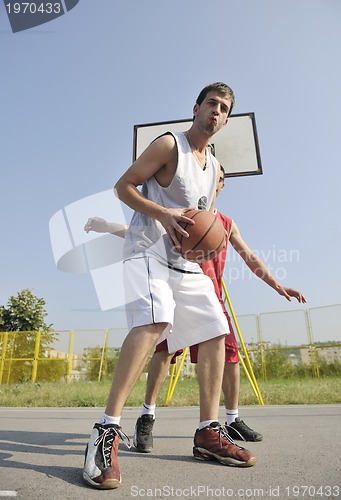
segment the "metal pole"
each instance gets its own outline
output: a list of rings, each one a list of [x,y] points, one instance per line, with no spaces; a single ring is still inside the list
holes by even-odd
[[[4,366],[6,354],[8,339],[8,332],[4,332],[2,342],[3,342],[2,349],[1,357],[0,372],[0,385],[2,384],[2,380],[3,376]]]
[[[266,363],[264,353],[264,345],[262,336],[261,325],[260,315],[258,313],[256,316],[257,328],[257,332],[259,348],[260,353],[261,367],[261,371],[263,380],[266,381],[267,379]]]
[[[171,368],[170,378],[169,379],[166,396],[165,401],[165,405],[168,406],[170,402],[170,395],[172,387],[174,376],[176,369],[176,363],[174,363]]]
[[[308,342],[309,342],[311,353],[311,360],[313,373],[318,380],[320,377],[319,367],[316,349],[315,349],[313,337],[311,324],[309,310],[307,309],[306,308],[305,313],[307,329]]]
[[[226,299],[228,303],[229,307],[238,335],[240,342],[244,355],[246,361],[246,365],[249,371],[250,375],[252,379],[258,395],[258,400],[261,405],[265,405],[257,382],[257,381],[253,371],[251,363],[248,354],[238,323],[233,308],[224,280],[222,280],[222,284]]]
[[[168,406],[171,401],[172,397],[182,369],[185,360],[188,352],[188,347],[186,347],[182,355],[179,366],[178,368],[177,366],[174,382],[171,384],[170,389],[167,393],[166,402],[164,403]],[[176,367],[176,364],[173,366]],[[173,374],[174,376],[174,371]]]
[[[105,358],[105,354],[107,350],[107,343],[108,333],[108,329],[106,329],[105,332],[103,345],[100,363],[98,378],[99,383],[100,381],[102,376],[104,359]]]
[[[73,358],[73,354],[74,334],[74,330],[70,330],[69,339],[68,353],[67,372],[67,383],[70,383],[71,381],[71,375]]]
[[[39,331],[36,332],[35,346],[33,363],[32,374],[32,381],[33,383],[36,381],[37,375],[38,363],[39,359],[39,355],[41,336],[41,332]]]

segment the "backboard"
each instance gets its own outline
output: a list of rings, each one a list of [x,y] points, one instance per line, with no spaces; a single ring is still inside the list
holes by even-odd
[[[263,174],[262,169],[259,146],[254,112],[231,115],[226,126],[213,136],[210,144],[212,152],[223,166],[226,172],[225,177],[230,177]],[[135,125],[134,130],[133,153],[133,162],[153,140],[167,131],[176,132],[183,132],[187,130],[191,127],[192,123],[191,119],[178,120]]]

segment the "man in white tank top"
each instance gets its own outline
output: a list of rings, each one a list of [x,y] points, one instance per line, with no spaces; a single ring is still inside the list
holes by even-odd
[[[209,209],[213,205],[219,173],[218,163],[209,151],[208,144],[212,136],[227,124],[234,102],[233,92],[225,83],[217,82],[206,87],[201,91],[193,108],[193,124],[186,133],[166,134],[156,139],[141,155],[117,182],[115,188],[118,197],[135,211],[126,235],[124,271],[127,319],[130,330],[122,346],[105,412],[99,422],[95,424],[87,449],[83,477],[88,484],[99,489],[112,489],[120,486],[121,478],[117,460],[118,439],[128,440],[120,426],[120,416],[127,398],[145,365],[150,352],[156,343],[166,338],[170,352],[199,342],[198,361],[198,377],[200,397],[200,421],[194,437],[194,457],[200,460],[216,460],[223,464],[246,467],[254,465],[256,460],[253,454],[235,444],[218,421],[219,402],[224,365],[224,339],[229,330],[228,323],[216,296],[212,282],[201,270],[198,264],[184,260],[174,248],[180,245],[177,233],[188,235],[179,222],[193,222],[184,215],[184,209],[191,208]]]

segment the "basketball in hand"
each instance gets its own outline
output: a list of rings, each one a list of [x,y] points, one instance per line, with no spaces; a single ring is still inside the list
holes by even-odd
[[[196,224],[192,224],[181,222],[180,224],[189,235],[189,238],[182,235],[178,237],[181,247],[179,252],[185,259],[199,263],[210,260],[216,257],[225,246],[226,242],[226,233],[222,222],[211,212],[202,210],[188,209],[183,212],[185,216],[193,220]]]

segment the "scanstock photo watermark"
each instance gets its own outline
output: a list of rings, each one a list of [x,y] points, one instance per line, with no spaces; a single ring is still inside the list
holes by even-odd
[[[297,249],[290,249],[278,248],[274,243],[271,248],[258,250],[252,249],[253,253],[265,264],[268,269],[274,276],[276,280],[281,281],[285,280],[287,278],[289,266],[290,266],[300,263],[300,251]],[[243,258],[242,253],[238,253],[232,250],[227,252],[226,267],[224,273],[225,278],[230,282],[239,280],[256,279],[256,275],[246,266]],[[262,269],[260,266],[257,271],[257,277],[262,278]]]
[[[42,0],[32,1],[21,1],[3,0],[11,27],[13,33],[24,31],[52,21],[68,12],[78,4],[80,0],[66,0],[46,1]]]
[[[339,498],[340,492],[340,487],[335,485],[331,486],[327,485],[319,486],[308,485],[292,486],[270,486],[266,489],[262,488],[240,488],[218,487],[210,487],[206,485],[191,486],[178,488],[169,485],[165,485],[160,488],[149,488],[147,489],[132,485],[130,491],[131,496],[137,498],[232,498],[277,498],[282,499],[289,498],[293,499],[330,498]]]

